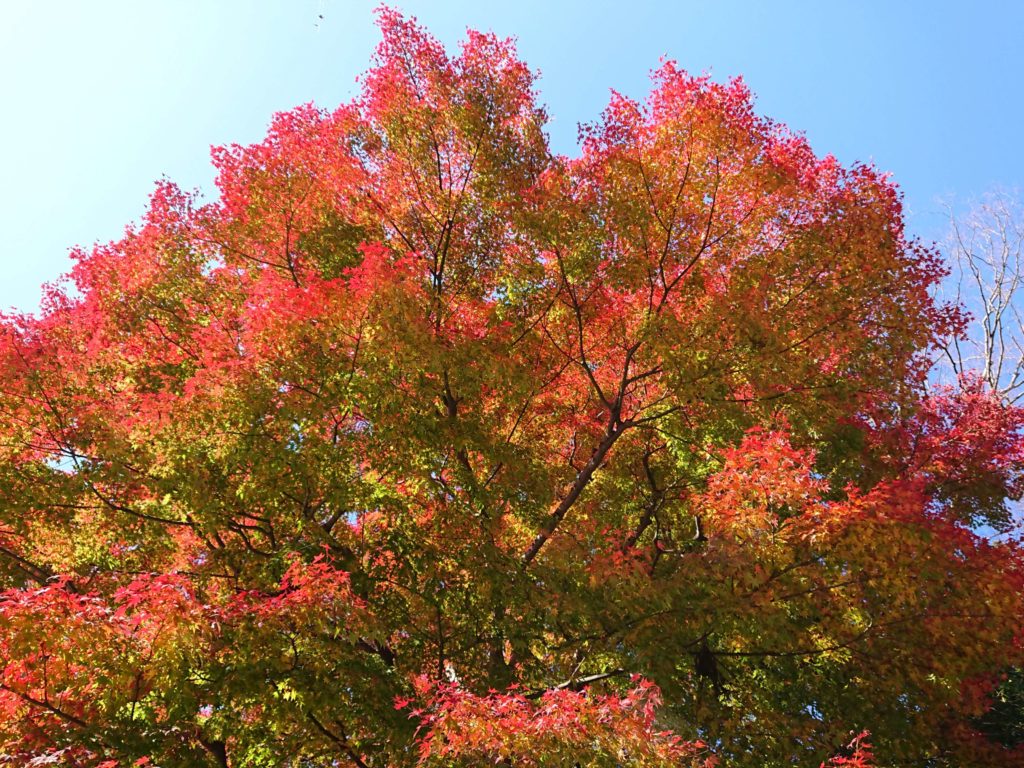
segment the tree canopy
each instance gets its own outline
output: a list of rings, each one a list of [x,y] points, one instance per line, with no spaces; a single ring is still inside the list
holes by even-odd
[[[931,298],[945,271],[939,255],[905,235],[898,188],[877,169],[816,156],[803,137],[757,114],[742,80],[719,84],[664,63],[643,103],[615,94],[599,121],[582,129],[578,157],[551,153],[531,72],[508,41],[472,31],[453,55],[413,21],[382,10],[380,46],[357,99],[330,112],[309,105],[276,115],[264,142],[214,150],[219,196],[209,203],[161,181],[142,222],[118,241],[79,253],[68,280],[50,287],[39,314],[3,317],[0,338],[0,764],[84,766],[570,766],[1007,765],[1017,754],[977,730],[1002,670],[1021,663],[1022,561],[1010,524],[1006,502],[1021,495],[1024,415],[967,373],[954,388],[927,386],[937,345],[964,326],[962,313]]]

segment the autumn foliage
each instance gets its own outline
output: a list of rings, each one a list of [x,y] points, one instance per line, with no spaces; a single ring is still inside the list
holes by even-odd
[[[898,189],[874,168],[816,156],[802,137],[756,114],[742,81],[719,84],[663,64],[644,103],[615,94],[599,121],[583,129],[577,158],[550,152],[531,73],[507,41],[472,31],[454,56],[413,22],[382,10],[382,41],[356,101],[329,112],[308,105],[276,116],[263,143],[214,150],[219,197],[208,202],[160,182],[144,220],[116,242],[78,253],[69,279],[50,288],[38,315],[6,315],[0,331],[0,764],[76,766],[722,766],[1009,765],[1020,756],[975,728],[1003,674],[1021,658],[1023,564],[1006,505],[1022,488],[1024,415],[966,377],[956,389],[928,389],[929,357],[962,317],[931,298],[944,269],[938,255],[905,236]]]

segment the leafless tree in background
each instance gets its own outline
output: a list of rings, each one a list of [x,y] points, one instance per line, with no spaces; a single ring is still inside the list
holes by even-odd
[[[1024,207],[1016,193],[996,191],[987,195],[964,215],[957,215],[949,205],[950,234],[946,250],[951,263],[950,282],[956,298],[972,315],[964,338],[951,340],[944,350],[953,373],[958,376],[969,371],[977,371],[994,391],[999,392],[1008,403],[1015,403],[1024,397]]]

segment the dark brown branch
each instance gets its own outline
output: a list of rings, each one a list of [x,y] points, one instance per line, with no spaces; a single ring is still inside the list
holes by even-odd
[[[17,690],[3,683],[0,683],[0,689],[8,692],[27,703],[49,712],[54,715],[83,729],[90,729],[89,724],[76,716],[69,713],[55,706],[48,701],[39,700],[26,693]]]
[[[578,691],[593,683],[626,674],[625,669],[617,668],[607,672],[594,674],[585,677],[569,679],[551,688],[534,690],[526,694],[526,698],[539,698],[549,691],[560,690],[569,690]]]
[[[214,759],[217,765],[223,768],[230,768],[227,752],[226,743],[221,740],[213,740],[207,739],[198,733],[196,737],[199,743]]]
[[[588,462],[581,468],[568,492],[550,514],[544,525],[522,557],[522,564],[525,568],[532,562],[549,539],[589,482],[595,471],[601,466],[612,447],[629,425],[614,416],[609,423],[605,436],[595,450]]]
[[[310,712],[307,712],[307,717],[321,733],[333,743],[340,747],[358,768],[369,768],[368,764],[356,753],[344,735],[340,736],[331,731]]]

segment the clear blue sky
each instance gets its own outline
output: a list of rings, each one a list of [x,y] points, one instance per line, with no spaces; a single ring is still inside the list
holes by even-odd
[[[417,17],[450,47],[468,26],[517,37],[521,55],[542,74],[539,88],[553,118],[549,130],[556,151],[574,152],[577,122],[595,119],[613,88],[638,97],[646,93],[648,73],[664,54],[691,71],[710,71],[718,80],[741,73],[757,95],[758,111],[805,132],[817,151],[834,153],[844,162],[871,161],[892,173],[905,191],[911,229],[929,240],[943,235],[939,198],[967,199],[995,185],[1024,187],[1024,2],[832,1],[570,0],[517,1],[401,0],[394,5]],[[154,180],[165,174],[185,187],[212,191],[209,145],[259,140],[272,113],[311,100],[328,107],[349,99],[378,39],[372,12],[375,0],[1,0],[0,11],[0,91],[2,95],[0,201],[0,308],[35,309],[41,285],[66,271],[68,247],[112,239],[142,213]]]

